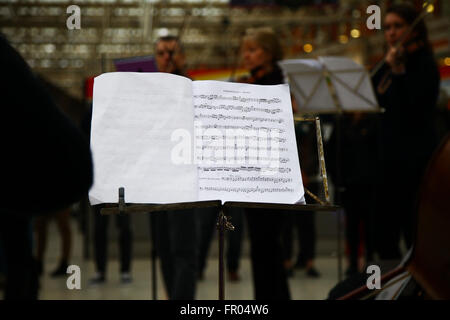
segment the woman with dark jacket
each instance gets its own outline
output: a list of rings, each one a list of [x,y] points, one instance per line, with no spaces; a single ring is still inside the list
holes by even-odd
[[[286,272],[283,265],[284,256],[281,238],[285,217],[282,213],[278,214],[269,209],[247,209],[246,213],[249,233],[253,281],[254,285],[254,295],[256,300],[266,299],[277,300],[285,300],[290,299],[290,295]],[[242,55],[244,66],[250,72],[250,76],[239,81],[261,85],[269,85],[282,84],[284,80],[283,74],[277,63],[282,57],[282,49],[277,37],[271,30],[262,28],[249,30],[243,40],[242,49]]]
[[[407,4],[401,4],[390,7],[387,11],[384,23],[384,32],[387,48],[384,66],[376,73],[372,79],[380,106],[386,110],[382,117],[381,141],[382,145],[382,171],[377,222],[378,253],[381,259],[399,259],[401,255],[399,248],[400,235],[403,235],[407,247],[411,246],[413,240],[414,224],[414,205],[422,175],[437,141],[434,123],[440,82],[439,73],[427,35],[427,30],[423,20],[418,23],[399,48],[395,46],[404,36],[419,14],[414,7]]]

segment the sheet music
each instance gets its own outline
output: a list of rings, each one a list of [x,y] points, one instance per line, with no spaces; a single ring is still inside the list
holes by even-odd
[[[289,89],[288,85],[269,86],[264,86],[214,81],[193,81],[193,88],[195,139],[195,157],[198,163],[199,200],[211,200],[257,202],[280,203],[304,202],[304,193],[297,150]]]
[[[186,78],[166,73],[138,73],[116,72],[101,75],[95,78],[94,85],[93,110],[91,137],[91,145],[94,163],[94,184],[89,193],[90,204],[107,203],[118,203],[118,187],[125,187],[125,202],[130,203],[169,203],[189,201],[197,201],[197,168],[195,164],[177,164],[172,161],[172,152],[178,140],[173,141],[173,133],[182,130],[188,133],[193,132],[192,81]]]

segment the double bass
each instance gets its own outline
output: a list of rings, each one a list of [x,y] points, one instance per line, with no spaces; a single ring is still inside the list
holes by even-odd
[[[450,203],[448,199],[448,190],[450,190],[450,134],[448,134],[435,151],[430,161],[423,177],[416,207],[417,216],[416,227],[416,234],[412,248],[402,264],[382,276],[380,280],[384,290],[389,282],[395,278],[400,280],[403,275],[410,275],[422,290],[418,291],[417,295],[421,294],[426,299],[450,299],[450,232]],[[339,298],[339,300],[366,299],[379,293],[379,291],[372,292],[365,285]],[[422,298],[416,296],[406,298]],[[401,295],[401,291],[397,297]]]

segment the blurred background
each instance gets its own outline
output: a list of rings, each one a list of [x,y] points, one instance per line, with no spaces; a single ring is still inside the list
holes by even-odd
[[[153,55],[155,42],[159,36],[171,34],[180,38],[185,50],[189,77],[198,80],[210,79],[228,80],[233,70],[240,73],[239,48],[241,38],[247,28],[266,26],[272,27],[279,36],[287,59],[323,56],[346,56],[371,69],[383,56],[383,30],[368,30],[366,8],[373,3],[379,5],[382,11],[391,4],[399,1],[386,0],[374,1],[334,0],[99,0],[1,0],[0,5],[0,30],[25,59],[34,72],[43,80],[60,108],[78,124],[91,104],[93,78],[101,73],[115,71],[114,59]],[[118,272],[111,271],[111,280],[102,287],[90,288],[86,281],[94,273],[92,247],[92,216],[87,200],[73,206],[71,212],[73,254],[70,263],[80,265],[82,272],[82,290],[68,290],[63,279],[52,278],[44,273],[40,297],[46,299],[151,299],[150,244],[147,215],[132,216],[133,240],[133,284],[127,287],[119,286],[114,277]],[[345,226],[336,214],[317,213],[317,267],[321,273],[321,278],[311,279],[297,271],[290,280],[293,299],[324,299],[329,291],[339,280],[345,266],[345,243],[341,236],[341,252],[338,252],[339,225]],[[425,20],[441,75],[441,104],[449,108],[450,82],[450,0],[436,0]],[[252,299],[251,276],[249,264],[247,236],[244,231],[241,279],[238,283],[226,284],[226,298],[231,299]],[[199,283],[198,299],[217,299],[217,236],[211,247],[205,279]],[[45,259],[46,271],[57,265],[61,245],[56,225],[52,223],[49,228],[49,240]],[[69,30],[66,25],[68,5],[78,5],[81,10],[81,29]],[[108,268],[117,268],[117,228],[110,222],[109,257],[112,261]],[[163,285],[159,277],[158,298],[164,299]],[[425,0],[410,1],[419,8],[424,6]],[[342,267],[338,268],[340,254]]]

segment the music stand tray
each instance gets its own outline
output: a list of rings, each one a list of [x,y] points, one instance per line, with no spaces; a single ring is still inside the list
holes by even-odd
[[[218,296],[219,300],[224,300],[225,295],[224,284],[224,235],[226,231],[233,231],[234,227],[229,221],[226,214],[229,208],[264,209],[298,211],[315,211],[330,212],[337,211],[340,207],[332,205],[316,205],[294,204],[257,203],[253,202],[226,202],[222,204],[221,200],[202,201],[165,204],[131,204],[127,205],[125,202],[125,190],[122,186],[119,190],[119,196],[118,205],[113,207],[111,203],[110,206],[101,209],[101,214],[107,215],[112,214],[150,213],[165,211],[170,211],[190,209],[207,208],[213,208],[215,207],[219,209],[219,213],[217,225],[219,233],[219,292]],[[156,298],[156,287],[154,283],[153,288],[153,297]],[[155,276],[155,268],[152,269]]]

